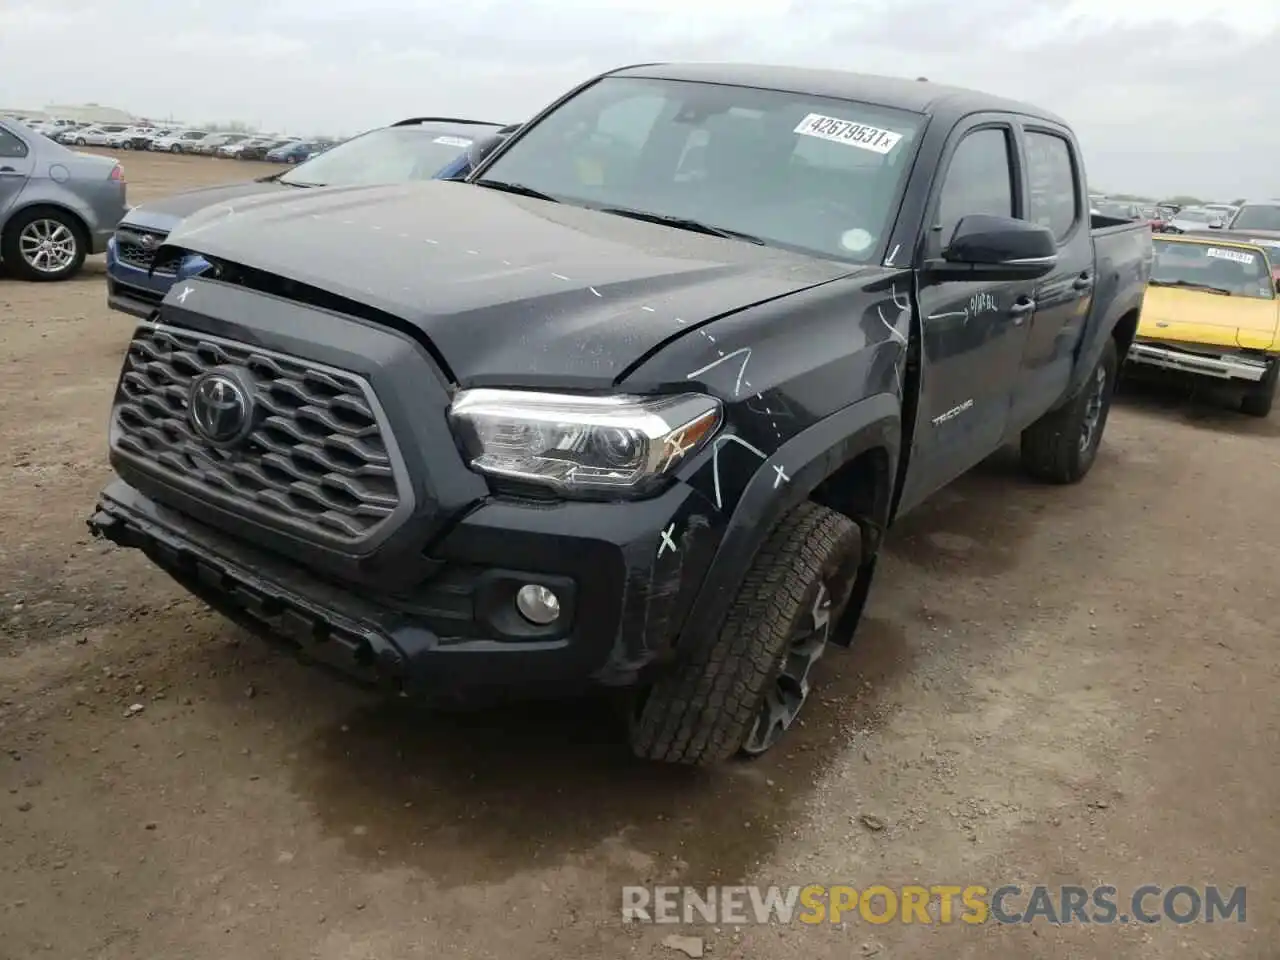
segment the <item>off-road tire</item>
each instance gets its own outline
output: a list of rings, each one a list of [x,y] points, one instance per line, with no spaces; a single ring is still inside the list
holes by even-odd
[[[1280,358],[1272,360],[1269,368],[1263,378],[1256,386],[1249,388],[1242,398],[1240,404],[1240,409],[1244,414],[1265,419],[1271,412],[1277,390],[1277,384],[1280,379]]]
[[[851,520],[825,507],[805,501],[782,518],[759,549],[716,638],[641,695],[640,705],[630,718],[630,739],[633,752],[641,758],[707,767],[737,755],[752,732],[769,685],[775,683],[783,659],[795,635],[803,631],[825,585],[830,598],[828,622],[833,629],[851,590],[861,558],[861,531]]]
[[[1023,431],[1021,438],[1021,462],[1027,473],[1036,479],[1057,484],[1077,483],[1089,472],[1095,460],[1105,428],[1116,383],[1118,368],[1118,353],[1115,341],[1109,337],[1101,356],[1080,390],[1065,405],[1048,413]],[[1097,378],[1100,372],[1105,376],[1099,399],[1101,404],[1088,443],[1082,446],[1082,438],[1087,426],[1089,409],[1098,389]]]

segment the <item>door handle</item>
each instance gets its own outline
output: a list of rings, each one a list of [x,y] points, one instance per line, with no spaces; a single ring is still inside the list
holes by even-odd
[[[0,166],[0,174],[17,174],[16,169],[11,166]]]
[[[1093,279],[1088,273],[1083,273],[1072,281],[1072,289],[1079,291],[1085,291],[1092,288],[1093,284]]]
[[[1035,310],[1036,306],[1036,301],[1029,297],[1024,296],[1015,301],[1009,308],[1009,313],[1013,320],[1014,325],[1021,325],[1025,318]]]

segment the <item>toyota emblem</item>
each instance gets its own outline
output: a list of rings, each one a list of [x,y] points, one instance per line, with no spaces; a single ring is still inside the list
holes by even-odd
[[[191,384],[188,406],[189,419],[196,433],[211,443],[221,445],[231,444],[245,437],[253,425],[253,407],[250,393],[235,374],[215,370],[200,376]]]

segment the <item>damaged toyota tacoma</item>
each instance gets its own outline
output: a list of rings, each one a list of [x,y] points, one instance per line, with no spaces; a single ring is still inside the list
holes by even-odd
[[[1023,104],[929,83],[822,71],[723,65],[641,65],[598,76],[550,105],[461,181],[320,189],[237,199],[193,215],[167,237],[156,264],[199,254],[211,269],[176,285],[131,339],[111,413],[109,447],[115,473],[89,522],[94,533],[143,552],[192,593],[236,621],[400,695],[430,700],[562,696],[597,687],[626,687],[631,747],[644,758],[699,765],[766,751],[792,726],[810,691],[812,667],[829,647],[851,642],[890,522],[1003,445],[1019,441],[1027,470],[1045,481],[1070,484],[1087,474],[1098,453],[1118,368],[1134,336],[1152,256],[1146,224],[1090,223],[1082,159],[1070,128],[1051,115]]]

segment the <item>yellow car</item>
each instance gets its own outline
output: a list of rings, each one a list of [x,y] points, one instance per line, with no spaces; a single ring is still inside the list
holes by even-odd
[[[1128,363],[1162,368],[1239,384],[1242,388],[1241,411],[1264,418],[1270,413],[1280,375],[1280,301],[1268,256],[1275,253],[1260,246],[1223,237],[1159,236],[1153,237],[1154,261],[1136,339],[1128,355]]]

